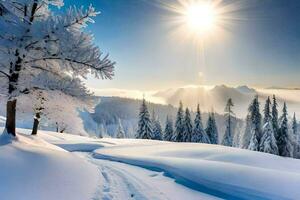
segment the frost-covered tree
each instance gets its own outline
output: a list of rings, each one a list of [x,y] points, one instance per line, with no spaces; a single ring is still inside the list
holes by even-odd
[[[175,132],[174,136],[173,141],[178,142],[182,142],[183,140],[184,124],[184,120],[183,105],[181,101],[180,102],[176,118],[175,127]]]
[[[74,98],[62,92],[54,91],[47,91],[46,93],[42,93],[47,101],[41,116],[41,122],[45,122],[40,125],[46,125],[47,127],[51,127],[56,126],[57,132],[61,132],[61,133],[65,132],[74,134],[79,135],[87,135],[82,118],[79,115],[80,111],[87,109],[87,103],[76,98]]]
[[[276,141],[274,134],[274,131],[272,126],[272,122],[270,118],[268,120],[263,127],[262,133],[262,137],[260,142],[259,149],[262,152],[278,155],[278,149]]]
[[[223,137],[222,143],[221,144],[225,146],[232,146],[233,140],[233,134],[234,136],[233,129],[232,118],[233,118],[235,114],[234,113],[232,110],[232,108],[234,105],[231,98],[229,98],[226,105],[225,110],[226,124],[226,128],[225,133]]]
[[[199,103],[197,106],[196,116],[194,122],[194,127],[192,139],[192,142],[201,143],[210,143],[210,139],[209,138],[204,130],[202,122],[201,114],[200,109]]]
[[[232,146],[234,147],[241,148],[242,137],[240,136],[242,136],[240,130],[239,126],[237,129],[238,129],[234,135],[233,142]]]
[[[274,132],[276,140],[278,141],[279,128],[278,117],[278,112],[277,105],[278,107],[277,101],[275,95],[273,95],[272,114],[271,112],[272,116],[272,125]]]
[[[35,116],[34,115],[34,120],[32,132],[32,135],[36,135],[38,130],[40,120],[43,115],[46,117],[49,115],[55,116],[55,112],[58,112],[56,119],[65,114],[62,115],[63,109],[71,105],[67,104],[63,104],[67,102],[65,98],[59,100],[59,102],[49,102],[49,100],[56,101],[59,99],[53,97],[46,99],[47,94],[50,90],[52,96],[61,95],[62,92],[75,100],[71,100],[79,104],[84,105],[84,104],[88,105],[92,94],[85,86],[80,79],[69,76],[61,77],[53,75],[47,72],[42,72],[35,77],[32,82],[30,90],[30,95],[34,102],[33,108]],[[62,111],[58,110],[60,107]],[[63,119],[67,121],[69,119]]]
[[[139,114],[139,118],[138,127],[136,138],[141,139],[152,139],[153,135],[153,130],[152,123],[150,117],[150,116],[146,103],[145,99],[143,99]]]
[[[284,103],[282,115],[280,119],[280,126],[278,138],[277,142],[278,146],[279,155],[281,156],[288,157],[293,157],[293,148],[291,138],[288,129],[288,120],[287,118],[288,116],[286,103]]]
[[[186,142],[191,142],[193,131],[193,126],[191,118],[190,112],[188,108],[186,108],[184,120],[184,125],[183,136],[183,140],[181,141]]]
[[[153,110],[152,121],[151,119],[153,128],[152,138],[150,139],[157,140],[162,140],[162,130],[160,122],[157,116],[156,116],[154,111]]]
[[[174,132],[173,127],[173,122],[169,116],[167,116],[166,123],[165,122],[165,127],[163,136],[163,140],[166,141],[172,141],[173,136]]]
[[[250,117],[251,125],[251,137],[248,149],[251,150],[255,151],[259,151],[259,146],[262,133],[261,132],[261,117],[259,105],[258,98],[258,96],[256,96],[253,100],[248,109]]]
[[[245,129],[242,140],[242,148],[247,149],[248,149],[250,143],[251,137],[251,120],[250,115],[248,112],[245,122]]]
[[[296,117],[296,115],[294,112],[292,123],[292,132],[294,136],[298,137],[298,125]]]
[[[116,132],[116,138],[125,138],[125,132],[120,119],[118,119],[118,126]]]
[[[113,76],[114,63],[109,60],[107,55],[103,57],[101,52],[98,47],[94,45],[92,34],[84,30],[89,23],[94,21],[91,19],[98,14],[91,5],[86,11],[82,8],[71,7],[65,13],[59,14],[52,12],[54,8],[63,6],[63,0],[1,0],[0,5],[1,10],[0,19],[0,73],[5,79],[7,99],[6,127],[5,132],[14,136],[16,135],[15,127],[16,123],[16,112],[17,98],[20,94],[28,92],[32,78],[44,71],[59,76],[71,75],[74,78],[86,78],[90,72],[97,78],[106,78],[111,79]]]
[[[296,114],[294,113],[292,121],[292,135],[291,135],[293,147],[294,150],[293,155],[294,158],[299,158],[300,152],[299,136],[298,129],[298,125],[296,117]]]
[[[214,112],[211,112],[209,115],[207,123],[207,127],[206,127],[205,131],[208,136],[210,140],[210,143],[213,144],[218,144],[218,131],[215,119]]]
[[[268,97],[265,104],[264,110],[264,114],[263,123],[265,124],[270,120],[272,119],[270,107],[271,105],[271,101],[269,97]]]

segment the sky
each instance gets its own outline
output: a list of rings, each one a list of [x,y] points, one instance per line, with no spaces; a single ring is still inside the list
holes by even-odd
[[[89,26],[88,30],[94,34],[96,43],[104,53],[109,53],[112,60],[116,61],[115,76],[113,80],[97,80],[93,78],[88,79],[87,86],[100,89],[109,88],[114,88],[136,90],[157,90],[178,87],[186,85],[212,85],[225,84],[233,86],[242,85],[247,85],[255,87],[268,87],[272,86],[285,87],[300,87],[300,11],[300,0],[294,0],[223,0],[219,6],[233,5],[233,11],[229,13],[231,17],[221,31],[210,33],[203,40],[198,38],[187,38],[184,33],[179,33],[173,22],[180,14],[167,9],[165,5],[179,5],[178,0],[69,0],[65,0],[65,8],[73,5],[86,7],[91,4],[102,13],[95,18],[95,23]]]

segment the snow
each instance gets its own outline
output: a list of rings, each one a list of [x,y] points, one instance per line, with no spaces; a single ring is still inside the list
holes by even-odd
[[[174,199],[237,199],[298,199],[300,195],[298,188],[300,184],[300,161],[295,159],[281,157],[264,153],[216,145],[193,143],[180,143],[133,139],[91,138],[81,136],[41,131],[34,137],[26,135],[30,130],[18,129],[22,134],[18,134],[18,140],[12,140],[1,136],[0,153],[0,193],[1,199],[28,199],[32,200],[45,199],[106,199],[153,199],[157,200]]]
[[[97,168],[93,165],[75,156],[56,146],[52,145],[38,137],[27,136],[19,134],[17,140],[12,140],[3,134],[0,140],[2,145],[0,147],[0,193],[1,199],[6,199],[15,200],[19,199],[26,200],[35,200],[44,199],[42,200],[65,199],[80,200],[93,198],[95,192],[100,183],[99,176],[94,176],[97,172]]]
[[[86,158],[94,164],[98,166],[104,179],[104,186],[102,190],[101,198],[109,200],[113,199],[120,200],[131,199],[142,200],[146,199],[153,200],[181,200],[185,198],[191,200],[200,198],[204,200],[217,199],[216,197],[193,190],[182,185],[178,184],[171,178],[165,177],[163,173],[150,170],[122,163],[116,162],[112,162],[107,160],[95,159],[90,155],[85,153],[78,153],[82,156]]]
[[[198,144],[178,143],[158,142],[154,144],[147,141],[140,141],[139,145],[132,145],[130,144],[95,150],[95,157],[105,159],[116,161],[165,172],[168,176],[173,177],[176,181],[196,190],[216,196],[225,198],[236,199],[242,198],[245,199],[294,199],[300,196],[300,191],[297,189],[300,184],[300,164],[299,160],[284,158],[259,152],[254,152],[246,150],[207,144]]]

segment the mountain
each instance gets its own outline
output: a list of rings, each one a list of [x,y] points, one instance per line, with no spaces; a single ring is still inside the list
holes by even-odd
[[[207,88],[202,86],[194,87],[187,87],[169,90],[164,91],[160,91],[154,94],[155,96],[160,97],[165,99],[166,103],[173,105],[177,105],[180,100],[184,103],[183,104],[195,110],[198,102],[202,110],[207,112],[213,109],[217,112],[223,114],[224,109],[227,99],[232,98],[235,105],[235,111],[238,117],[243,117],[245,113],[245,107],[247,107],[251,100],[254,95],[257,92],[253,89],[243,86],[237,88],[229,87],[225,85],[221,85],[211,88]]]
[[[157,97],[164,99],[166,103],[177,107],[179,101],[182,101],[184,105],[195,109],[198,102],[202,110],[207,112],[213,109],[218,113],[223,114],[225,105],[228,98],[232,98],[234,105],[233,110],[237,117],[245,119],[248,107],[251,101],[255,95],[258,95],[261,106],[261,110],[268,96],[271,97],[274,93],[278,101],[280,111],[284,101],[287,103],[291,115],[293,112],[300,113],[300,101],[299,97],[300,93],[300,90],[282,89],[256,89],[245,86],[231,87],[224,85],[218,85],[210,88],[202,86],[185,87],[174,89],[175,88],[162,91],[159,91],[154,94]]]
[[[242,93],[249,94],[256,94],[257,92],[255,89],[251,88],[247,87],[249,86],[243,85],[245,86],[240,86],[236,87],[236,91],[237,90]]]

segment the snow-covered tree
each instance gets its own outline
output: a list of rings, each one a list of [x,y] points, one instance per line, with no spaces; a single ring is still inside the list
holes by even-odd
[[[194,127],[192,139],[192,142],[201,143],[210,143],[210,140],[203,127],[201,115],[199,103],[197,106],[196,116],[194,122]]]
[[[163,140],[168,141],[172,141],[173,136],[174,132],[173,127],[173,122],[169,116],[167,116],[166,123],[165,122],[165,127],[163,136]]]
[[[274,131],[272,126],[272,122],[270,118],[268,120],[263,127],[262,134],[263,132],[263,135],[260,142],[259,149],[262,152],[278,155],[278,149],[276,141],[274,134]]]
[[[233,134],[234,136],[233,129],[232,118],[233,118],[235,114],[234,113],[232,110],[232,108],[234,105],[231,98],[229,98],[226,105],[225,110],[226,124],[226,128],[225,133],[223,137],[222,143],[221,144],[225,146],[232,146],[233,140]]]
[[[182,142],[183,140],[184,124],[184,120],[183,105],[181,101],[180,102],[176,118],[175,127],[175,132],[174,136],[173,141],[178,142]]]
[[[186,142],[191,142],[193,132],[193,128],[190,112],[188,108],[186,108],[184,120],[184,125],[183,136],[183,140],[181,141]]]
[[[235,147],[239,148],[243,147],[241,146],[242,142],[241,144],[242,140],[242,135],[240,131],[241,130],[238,126],[236,133],[234,135],[233,142],[232,146]]]
[[[271,105],[271,101],[269,97],[268,97],[265,104],[264,111],[264,116],[263,121],[265,125],[269,120],[270,120],[272,119],[270,107]]]
[[[32,78],[44,71],[59,76],[71,75],[74,78],[86,78],[90,72],[97,78],[106,78],[111,79],[113,76],[114,62],[109,61],[108,56],[103,56],[99,48],[94,45],[92,34],[84,30],[88,23],[93,22],[92,18],[98,14],[91,5],[86,11],[82,8],[78,9],[72,6],[66,13],[61,12],[62,14],[53,13],[52,9],[63,6],[63,0],[1,0],[0,5],[1,9],[0,22],[0,74],[5,77],[7,99],[6,127],[5,132],[14,136],[16,135],[15,127],[17,98],[20,94],[28,92]]]
[[[246,118],[245,121],[245,129],[242,140],[242,148],[247,149],[248,149],[250,143],[251,137],[251,126],[252,122],[251,121],[250,114],[248,113]]]
[[[116,133],[116,138],[125,138],[125,132],[120,119],[118,119],[118,125]]]
[[[277,105],[278,107],[277,101],[275,95],[273,95],[272,114],[271,112],[272,116],[272,125],[274,132],[275,136],[274,134],[276,140],[278,141],[279,129],[278,116],[278,112]]]
[[[56,126],[58,132],[65,132],[74,134],[79,135],[87,135],[82,118],[79,115],[80,111],[87,109],[87,101],[82,101],[78,99],[59,91],[48,91],[43,94],[47,102],[42,113],[41,119],[42,125],[49,127]]]
[[[153,110],[152,118],[151,122],[152,121],[153,130],[152,137],[151,139],[156,140],[162,140],[162,130],[160,122],[157,116],[156,116],[154,111]]]
[[[258,96],[256,96],[253,100],[248,109],[250,117],[251,125],[251,137],[248,149],[251,150],[255,151],[259,151],[259,146],[262,133],[261,132],[261,116],[259,107]]]
[[[278,138],[277,142],[278,146],[279,155],[281,156],[288,157],[293,157],[293,147],[290,134],[289,135],[288,126],[288,120],[287,118],[288,116],[286,103],[284,103],[282,117],[281,115],[280,122],[280,126]]]
[[[33,100],[33,106],[35,117],[34,115],[34,120],[32,132],[32,135],[36,135],[42,115],[47,116],[45,115],[50,115],[55,116],[55,111],[60,115],[54,118],[58,118],[62,115],[60,111],[57,110],[60,108],[66,108],[68,104],[64,105],[65,99],[60,99],[59,102],[49,102],[50,98],[53,101],[58,99],[53,97],[46,99],[47,94],[50,90],[52,96],[60,95],[60,93],[63,93],[74,99],[73,102],[77,102],[78,106],[79,104],[84,105],[84,104],[88,105],[92,94],[85,86],[80,79],[69,77],[71,76],[59,77],[51,74],[47,72],[42,72],[36,76],[33,80],[31,84],[30,92],[29,94]],[[53,105],[56,104],[55,108]],[[65,119],[66,121],[69,119]]]
[[[150,117],[150,116],[146,103],[145,99],[143,99],[142,104],[140,110],[139,117],[138,128],[136,138],[141,139],[152,139],[153,135],[153,130],[152,123]]]
[[[210,140],[210,143],[213,144],[218,144],[218,131],[215,119],[214,112],[211,112],[209,115],[207,123],[207,127],[206,127],[205,131],[208,136]]]
[[[292,123],[292,134],[291,138],[292,136],[293,150],[294,148],[293,157],[295,158],[299,158],[300,154],[300,147],[299,140],[298,125],[296,117],[296,115],[294,112]]]
[[[296,113],[294,113],[292,123],[292,132],[294,136],[298,137],[298,125],[296,117]]]

